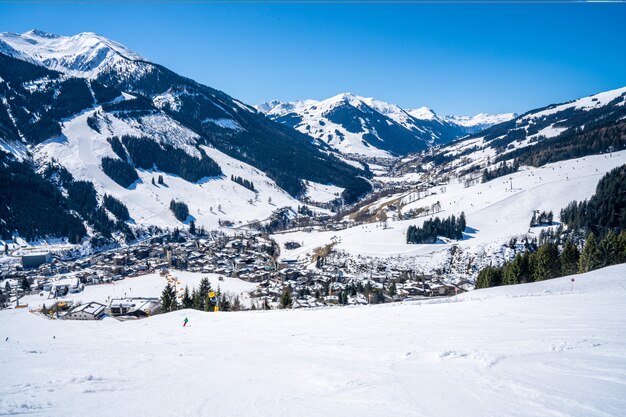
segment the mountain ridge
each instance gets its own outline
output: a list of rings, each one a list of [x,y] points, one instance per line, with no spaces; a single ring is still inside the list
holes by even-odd
[[[305,99],[288,102],[273,100],[255,106],[256,110],[275,120],[293,127],[316,138],[319,143],[325,143],[341,153],[364,156],[383,157],[396,156],[427,149],[431,146],[443,144],[483,129],[499,122],[509,120],[513,117],[512,113],[497,115],[487,115],[483,113],[470,117],[445,116],[441,118],[432,110],[427,107],[406,110],[397,105],[370,97],[365,97],[350,93],[341,93],[324,100]],[[342,117],[337,117],[337,113],[343,113]]]

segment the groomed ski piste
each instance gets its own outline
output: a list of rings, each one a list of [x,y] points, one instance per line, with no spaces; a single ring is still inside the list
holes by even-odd
[[[306,310],[256,311],[233,313],[205,313],[187,309],[127,323],[109,319],[97,322],[50,320],[23,309],[0,311],[0,415],[62,416],[205,416],[210,415],[247,416],[621,416],[626,408],[626,264],[577,275],[554,280],[474,291],[455,297],[399,304]],[[181,326],[185,318],[190,319],[188,327]]]

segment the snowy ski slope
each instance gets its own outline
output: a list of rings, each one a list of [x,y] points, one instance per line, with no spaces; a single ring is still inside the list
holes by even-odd
[[[101,194],[107,193],[121,200],[127,207],[133,220],[141,225],[154,225],[165,228],[181,225],[169,209],[169,204],[172,199],[183,201],[189,206],[190,213],[198,226],[217,228],[219,220],[229,220],[235,223],[264,219],[280,206],[297,206],[298,202],[281,189],[261,171],[245,163],[228,156],[214,148],[203,147],[206,152],[221,168],[224,176],[217,178],[205,178],[195,183],[189,182],[177,176],[153,170],[137,170],[141,180],[127,188],[122,187],[106,175],[101,168],[101,159],[106,156],[117,158],[106,138],[113,136],[130,135],[140,137],[148,131],[157,140],[184,150],[191,155],[200,156],[194,145],[197,135],[165,115],[155,115],[142,118],[140,124],[135,121],[127,121],[109,115],[99,134],[88,126],[87,119],[101,108],[97,107],[64,122],[63,135],[59,138],[44,142],[35,149],[35,156],[40,166],[54,159],[71,172],[77,180],[90,180]],[[239,176],[253,182],[257,192],[250,191],[230,180],[231,175]],[[163,175],[165,186],[151,184],[152,179],[157,180],[159,175]]]
[[[338,238],[339,242],[335,248],[356,256],[367,256],[387,258],[406,257],[419,269],[427,272],[440,267],[449,260],[448,252],[452,244],[457,244],[462,249],[475,254],[485,253],[490,254],[498,253],[502,244],[508,243],[511,238],[528,233],[533,210],[553,210],[557,222],[560,209],[573,200],[583,200],[593,195],[598,181],[608,171],[626,163],[626,150],[608,155],[597,155],[550,164],[539,168],[525,167],[512,175],[473,185],[466,188],[463,183],[458,182],[432,188],[418,199],[415,192],[408,192],[387,197],[379,201],[378,205],[395,200],[403,201],[403,212],[440,203],[441,211],[436,215],[443,218],[465,212],[468,227],[463,240],[426,245],[406,244],[406,231],[410,225],[420,225],[432,216],[425,216],[410,220],[396,221],[388,220],[386,229],[379,223],[366,224],[338,231],[317,231],[309,232],[300,231],[272,235],[282,245],[281,256],[291,259],[300,258],[305,259],[314,249],[330,243]],[[303,246],[294,250],[285,250],[284,242],[297,241]],[[539,227],[529,231],[538,235]]]
[[[53,416],[199,416],[216,415],[239,416],[470,416],[622,416],[626,408],[626,265],[620,265],[577,276],[572,293],[569,277],[537,283],[475,291],[453,298],[411,303],[314,310],[264,311],[218,314],[186,310],[127,323],[109,319],[99,322],[51,321],[23,310],[0,310],[0,415]],[[189,318],[189,327],[182,328],[183,318]]]

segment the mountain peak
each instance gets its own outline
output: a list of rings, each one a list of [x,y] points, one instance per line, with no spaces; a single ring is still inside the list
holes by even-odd
[[[146,61],[141,56],[125,46],[93,32],[84,32],[71,36],[52,34],[37,29],[33,29],[20,34],[6,32],[0,33],[0,40],[29,60],[44,66],[50,69],[66,73],[71,75],[91,78],[122,61],[132,61],[139,60]]]
[[[425,106],[414,109],[408,110],[408,113],[412,116],[418,119],[423,120],[431,120],[437,118],[437,114],[431,109]]]
[[[35,37],[51,39],[56,39],[60,37],[60,35],[52,34],[46,32],[38,29],[32,29],[24,33],[23,32],[21,36],[26,37]]]

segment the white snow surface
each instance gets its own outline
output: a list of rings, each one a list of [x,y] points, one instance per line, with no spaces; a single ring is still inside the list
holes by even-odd
[[[311,198],[311,201],[318,203],[323,203],[331,201],[341,197],[341,193],[346,189],[332,185],[328,185],[322,184],[307,180],[305,181],[306,189],[305,197]]]
[[[168,281],[157,272],[136,277],[128,277],[122,280],[96,285],[87,285],[81,293],[71,293],[64,297],[58,299],[58,301],[70,301],[86,303],[92,301],[107,304],[110,298],[155,297],[160,297],[162,292]],[[249,300],[248,293],[258,286],[236,278],[225,278],[220,281],[218,274],[210,273],[197,273],[170,269],[170,275],[178,280],[177,290],[180,297],[186,285],[191,290],[198,287],[201,279],[205,277],[209,279],[212,289],[217,290],[219,286],[221,293],[230,293],[242,297],[245,301]],[[44,304],[50,306],[56,299],[47,299],[48,293],[44,292],[42,297],[39,293],[23,297],[19,303],[26,303],[30,309],[39,308]],[[67,274],[68,278],[74,274]]]
[[[364,144],[364,135],[369,133],[378,136],[377,131],[370,131],[363,126],[363,131],[356,133],[348,131],[341,126],[331,122],[324,115],[335,107],[347,104],[367,112],[375,111],[390,119],[394,122],[411,131],[421,133],[428,136],[429,143],[438,138],[436,134],[430,129],[419,124],[420,120],[438,123],[442,125],[450,123],[465,127],[485,128],[497,123],[511,119],[515,114],[492,115],[481,113],[471,117],[463,116],[452,116],[440,117],[431,109],[427,107],[406,110],[395,104],[369,97],[365,97],[351,93],[342,93],[321,101],[310,99],[287,102],[273,100],[255,106],[256,110],[272,117],[296,114],[303,120],[294,127],[300,131],[326,143],[343,154],[355,154],[370,157],[390,157],[389,152]]]
[[[281,253],[290,258],[308,259],[315,249],[338,240],[335,248],[353,256],[382,258],[427,272],[443,267],[449,260],[449,250],[454,244],[468,253],[480,255],[499,253],[502,245],[508,243],[510,239],[530,233],[537,235],[540,229],[528,230],[533,210],[553,211],[557,221],[560,210],[573,200],[581,201],[592,196],[600,178],[612,169],[626,163],[626,150],[608,155],[598,155],[548,164],[540,168],[524,167],[516,173],[484,183],[480,183],[466,188],[461,181],[431,188],[417,199],[414,191],[397,194],[380,200],[377,205],[400,198],[403,203],[403,212],[440,203],[442,211],[436,214],[441,218],[465,213],[468,228],[462,240],[429,244],[406,244],[406,232],[410,225],[421,226],[424,221],[433,216],[425,216],[403,221],[392,220],[392,213],[388,213],[387,229],[378,223],[369,223],[337,231],[300,231],[276,234],[272,236],[283,248]],[[289,251],[284,250],[284,244],[289,241],[301,242],[302,247]]]
[[[489,114],[483,113],[479,113],[473,116],[457,116],[453,115],[445,116],[444,119],[450,122],[452,122],[465,127],[489,126],[508,121],[518,116],[516,113]]]
[[[626,265],[619,265],[576,276],[572,292],[570,277],[530,284],[475,291],[451,298],[399,304],[302,310],[212,313],[184,310],[136,321],[119,322],[111,318],[98,322],[50,321],[25,309],[0,311],[1,340],[0,347],[0,415],[83,417],[86,413],[103,417],[124,415],[179,416],[229,415],[234,416],[413,416],[417,417],[470,416],[623,416],[626,405]],[[189,326],[182,327],[183,318],[189,318]]]
[[[587,111],[596,108],[602,107],[621,96],[622,100],[617,105],[624,105],[626,102],[626,87],[621,87],[621,88],[599,93],[586,97],[571,101],[571,102],[554,106],[550,106],[548,109],[526,115],[518,123],[532,119],[539,118],[563,111],[572,108]]]
[[[123,45],[92,32],[85,32],[72,36],[62,36],[48,33],[38,30],[32,30],[20,34],[5,32],[0,33],[0,39],[15,50],[10,54],[19,58],[25,58],[48,68],[74,76],[92,78],[96,77],[101,73],[111,68],[124,69],[128,72],[139,70],[148,70],[148,66],[142,66],[139,61],[147,61],[147,60]]]

